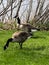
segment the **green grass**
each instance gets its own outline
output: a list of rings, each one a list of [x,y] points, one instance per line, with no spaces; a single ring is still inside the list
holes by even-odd
[[[7,50],[5,51],[4,52],[3,48],[8,38],[10,38],[13,32],[16,32],[14,31],[10,30],[12,31],[0,31],[0,65],[49,65],[49,31],[41,31],[35,32],[33,38],[28,39],[24,42],[23,47],[23,49],[21,49],[19,48],[19,44],[17,43],[10,43],[10,44]]]

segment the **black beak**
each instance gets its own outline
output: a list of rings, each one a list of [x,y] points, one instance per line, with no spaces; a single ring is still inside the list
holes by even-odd
[[[13,18],[17,18],[17,15],[13,17]]]

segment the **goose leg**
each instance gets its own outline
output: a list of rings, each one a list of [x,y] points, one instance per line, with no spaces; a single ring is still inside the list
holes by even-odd
[[[19,44],[20,46],[20,43]]]
[[[22,42],[20,45],[20,49],[22,49]]]

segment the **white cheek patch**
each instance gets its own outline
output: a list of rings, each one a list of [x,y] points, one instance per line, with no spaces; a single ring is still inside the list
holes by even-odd
[[[24,27],[22,26],[24,25],[20,25],[20,28]]]
[[[29,36],[28,39],[32,37],[33,36]]]
[[[20,24],[17,24],[17,28],[19,25]]]
[[[34,29],[31,29],[32,32],[36,32],[38,30]]]

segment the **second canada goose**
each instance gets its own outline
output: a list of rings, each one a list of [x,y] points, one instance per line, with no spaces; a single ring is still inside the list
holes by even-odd
[[[20,19],[19,16],[16,15],[14,18],[18,18],[17,19],[18,28],[22,29],[24,31],[31,32],[31,30],[38,30],[39,31],[41,29],[33,27],[30,23],[24,23],[22,24]]]
[[[31,37],[32,35],[31,29],[34,27],[30,24],[28,23],[25,23],[21,24],[21,20],[20,20],[19,16],[17,16],[13,17],[17,19],[17,29],[20,30],[25,31],[29,33],[30,33]]]
[[[30,24],[29,23],[25,23],[21,24],[21,20],[20,20],[19,16],[15,16],[14,18],[17,18],[17,29],[19,30],[20,28],[20,30],[28,32],[32,38],[33,33],[31,33],[35,31],[34,30],[36,31],[41,29],[39,29],[34,27]]]
[[[18,42],[20,46],[21,49],[22,47],[23,42],[31,35],[27,32],[21,31],[19,32],[15,32],[12,36],[12,37],[8,39],[4,47],[4,49],[5,51],[8,47],[10,42]]]

